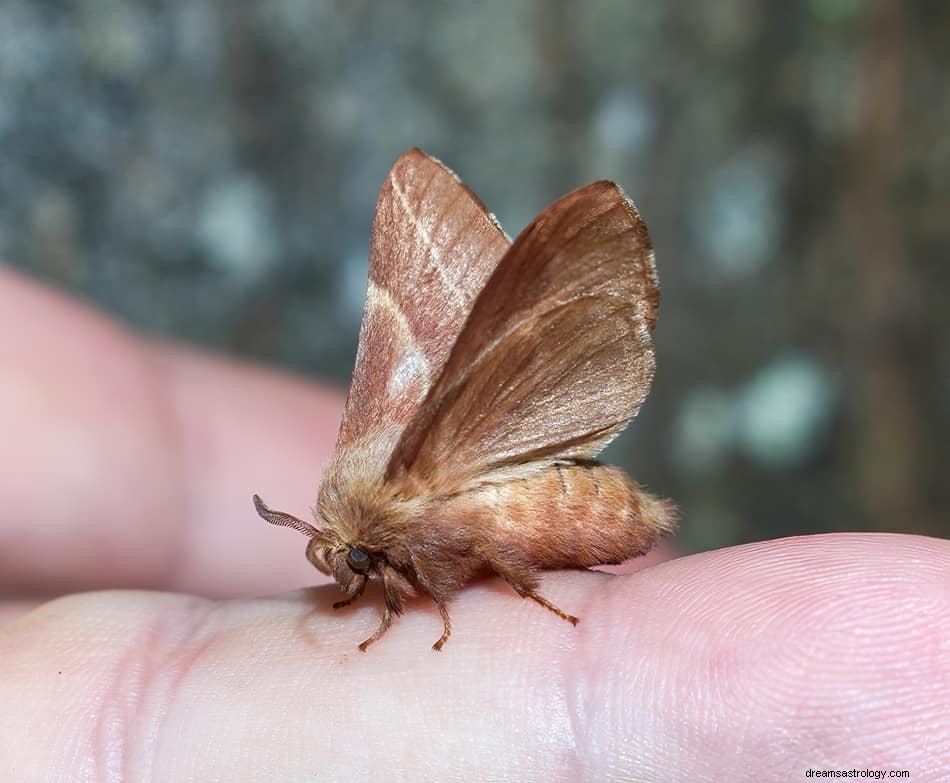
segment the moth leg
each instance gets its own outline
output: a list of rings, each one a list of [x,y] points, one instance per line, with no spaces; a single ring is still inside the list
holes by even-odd
[[[412,587],[401,574],[387,567],[381,575],[385,606],[383,617],[377,630],[367,639],[359,645],[360,652],[365,652],[368,646],[379,640],[391,626],[394,617],[402,613],[406,598],[412,595]]]
[[[358,645],[359,651],[365,652],[368,647],[382,637],[390,627],[392,623],[393,614],[388,605],[384,611],[383,617],[379,626],[371,636]]]
[[[367,581],[369,581],[364,576],[357,590],[354,594],[343,600],[333,603],[332,608],[335,609],[340,609],[349,605],[355,601],[363,595]]]
[[[451,634],[451,623],[447,608],[447,607],[444,603],[437,601],[437,603],[443,622],[443,632],[440,638],[433,644],[432,649],[439,652]]]
[[[534,591],[520,593],[524,597],[528,597],[554,613],[561,618],[576,626],[580,619],[565,612],[555,605]]]
[[[573,625],[578,623],[578,618],[565,612],[536,592],[533,586],[523,584],[519,582],[507,575],[503,575],[505,579],[518,594],[522,597],[531,599]]]
[[[573,625],[577,624],[578,618],[568,614],[542,596],[537,591],[539,581],[534,571],[529,568],[519,564],[492,558],[485,564],[492,570],[501,577],[522,597],[531,599]]]

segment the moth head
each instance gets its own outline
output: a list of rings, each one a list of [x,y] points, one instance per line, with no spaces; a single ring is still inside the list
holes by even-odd
[[[309,537],[306,550],[307,559],[321,572],[334,578],[344,591],[355,591],[361,583],[377,574],[378,570],[378,557],[360,545],[342,541],[333,526],[317,527],[286,513],[274,511],[267,507],[259,497],[254,495],[255,506],[260,516],[271,524],[290,527],[303,533]]]
[[[360,546],[340,542],[334,545],[329,545],[315,538],[308,544],[307,555],[311,563],[321,571],[333,577],[343,592],[351,594],[361,587],[369,579],[376,578],[379,573],[380,563],[378,557]]]
[[[359,576],[371,576],[376,569],[377,559],[374,555],[361,546],[340,541],[331,541],[329,535],[319,532],[307,543],[307,559],[320,571],[341,581],[340,577]]]

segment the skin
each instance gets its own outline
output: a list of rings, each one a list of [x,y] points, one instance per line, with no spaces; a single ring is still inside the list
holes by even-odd
[[[545,575],[544,595],[582,618],[576,629],[513,593],[499,580],[476,581],[452,602],[453,637],[440,655],[428,650],[442,623],[430,600],[414,600],[386,637],[362,656],[354,646],[377,626],[383,608],[379,588],[371,584],[361,602],[334,612],[341,593],[305,561],[302,536],[261,523],[249,500],[253,491],[278,499],[303,518],[336,431],[342,398],[302,381],[144,341],[83,306],[0,268],[0,430],[6,434],[0,498],[0,780],[292,781],[297,780],[805,780],[810,769],[907,769],[915,782],[946,780],[950,757],[950,543],[905,535],[829,535],[758,543],[664,562],[625,576],[571,571]]]

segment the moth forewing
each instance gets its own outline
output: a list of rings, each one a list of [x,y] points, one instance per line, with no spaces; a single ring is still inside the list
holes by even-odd
[[[338,440],[338,448],[383,427],[396,425],[400,430],[410,421],[438,375],[470,311],[472,302],[511,243],[496,220],[454,173],[437,160],[414,148],[403,155],[390,171],[378,197],[370,247],[369,276],[355,367]]]
[[[413,594],[428,594],[440,609],[444,631],[433,647],[439,650],[452,632],[447,607],[452,597],[479,572],[492,572],[504,578],[519,595],[530,598],[571,622],[577,621],[537,593],[540,571],[620,562],[643,553],[674,526],[673,506],[642,491],[622,470],[596,462],[595,455],[635,416],[649,389],[654,370],[652,336],[660,297],[647,228],[629,199],[611,182],[596,182],[559,199],[540,214],[512,244],[478,200],[445,166],[413,149],[396,163],[381,191],[373,231],[369,284],[356,366],[337,445],[317,496],[316,527],[258,505],[265,520],[311,533],[306,555],[318,568],[333,575],[351,604],[371,579],[381,583],[386,604],[381,624],[359,649],[379,639]]]
[[[651,334],[659,302],[652,250],[644,223],[620,188],[609,182],[597,182],[568,194],[544,210],[518,237],[483,288],[438,380],[400,440],[389,470],[416,465],[418,472],[483,470],[498,458],[593,457],[636,414],[652,382],[654,366]],[[481,431],[486,437],[459,438],[459,426]]]

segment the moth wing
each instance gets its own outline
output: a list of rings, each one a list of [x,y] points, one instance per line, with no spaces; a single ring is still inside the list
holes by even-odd
[[[445,165],[417,149],[411,149],[396,162],[379,194],[372,232],[368,284],[355,367],[337,443],[338,448],[380,428],[400,430],[413,418],[444,364],[481,289],[511,242],[478,198]]]
[[[647,229],[633,205],[615,184],[601,181],[572,192],[545,209],[514,242],[485,285],[439,377],[413,421],[404,432],[389,463],[388,477],[403,471],[453,487],[498,468],[533,461],[593,457],[627,425],[645,399],[654,374],[654,353],[651,336],[659,305],[659,289]]]

